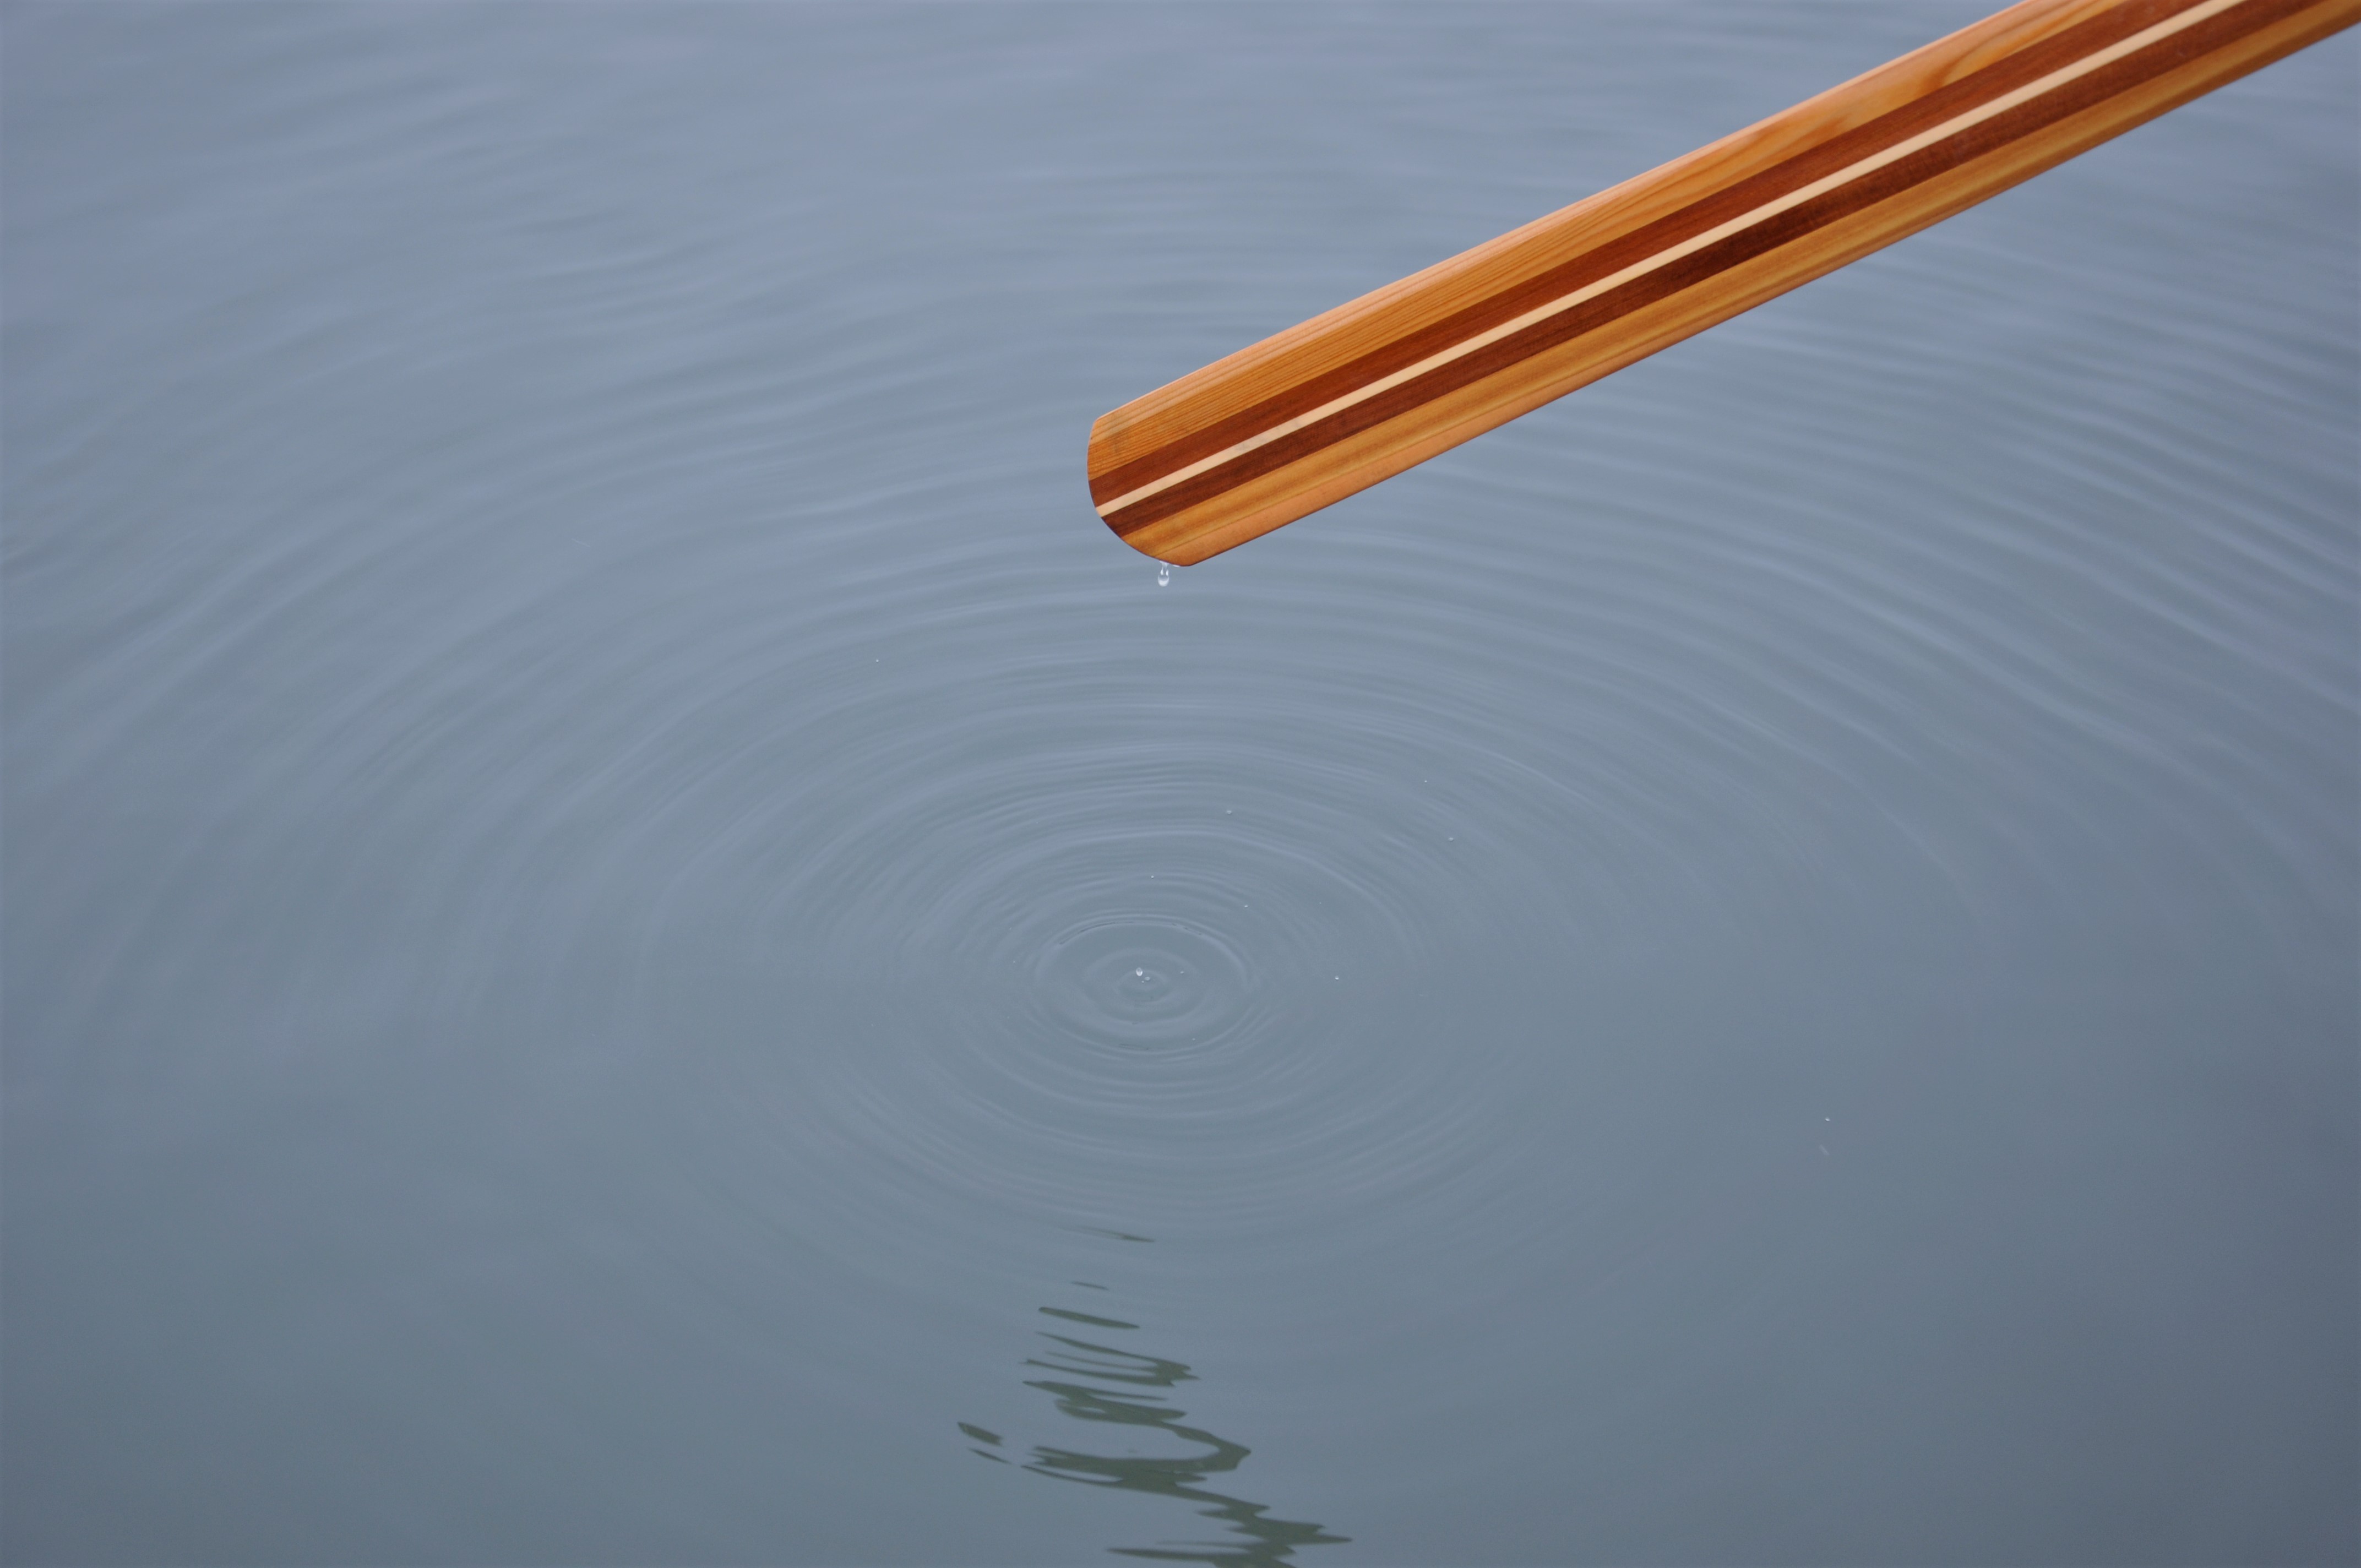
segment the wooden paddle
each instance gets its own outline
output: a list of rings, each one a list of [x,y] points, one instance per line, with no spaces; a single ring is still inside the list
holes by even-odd
[[[2222,84],[2361,20],[2361,0],[2028,0],[1719,141],[1250,346],[1100,417],[1091,432],[1087,470],[1095,507],[1120,538],[1165,563],[1191,565],[1322,508],[1701,330],[1911,234]]]

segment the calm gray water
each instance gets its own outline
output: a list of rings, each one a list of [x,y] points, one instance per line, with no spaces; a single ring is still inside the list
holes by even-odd
[[[2356,523],[2356,48],[2334,39],[1933,231],[1161,587],[1085,502],[1082,439],[1095,414],[1257,337],[1721,134],[1972,18],[1983,5],[86,5],[16,3],[5,13],[5,1557],[27,1563],[2327,1563],[2360,1554]]]

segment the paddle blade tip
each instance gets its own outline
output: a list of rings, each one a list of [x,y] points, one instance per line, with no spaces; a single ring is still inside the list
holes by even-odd
[[[1154,547],[1139,528],[1126,528],[1109,515],[1108,502],[1116,499],[1105,477],[1121,459],[1114,453],[1115,433],[1122,424],[1120,409],[1100,416],[1092,425],[1086,455],[1085,473],[1094,510],[1115,536],[1143,554],[1170,565],[1187,565],[1194,563]]]

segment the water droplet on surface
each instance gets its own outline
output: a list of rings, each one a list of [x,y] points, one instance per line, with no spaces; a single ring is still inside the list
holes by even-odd
[[[1169,587],[1171,580],[1171,566],[1167,564],[1159,566],[1157,581],[1159,587]]]

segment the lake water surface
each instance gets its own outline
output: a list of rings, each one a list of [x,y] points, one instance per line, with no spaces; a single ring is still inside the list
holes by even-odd
[[[2333,1563],[2361,1555],[2361,1151],[2357,55],[2350,34],[2279,64],[1951,222],[1163,587],[1087,505],[1082,441],[1095,414],[1269,332],[1703,143],[1975,17],[1970,4],[18,4],[5,12],[5,1557],[28,1563]]]

